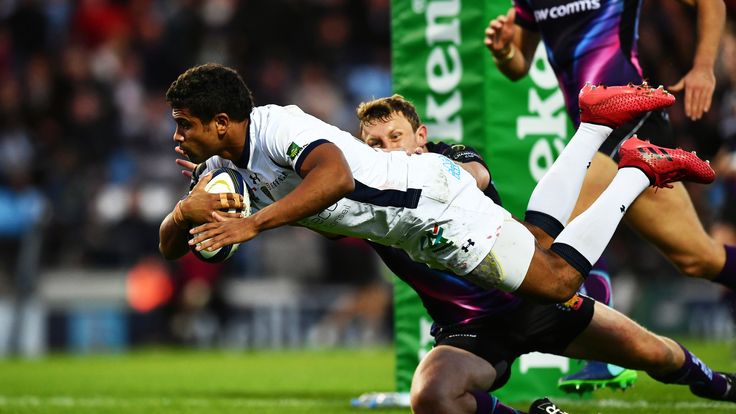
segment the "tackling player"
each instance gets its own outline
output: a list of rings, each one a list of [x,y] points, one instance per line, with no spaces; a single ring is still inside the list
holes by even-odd
[[[584,358],[590,356],[588,340],[609,341],[615,326],[626,326],[630,341],[648,343],[660,348],[668,339],[648,332],[624,316],[596,302],[590,318],[584,308],[575,304],[590,301],[585,297],[577,297],[563,305],[540,305],[497,290],[483,290],[449,273],[433,270],[413,262],[399,250],[371,243],[391,270],[417,292],[434,323],[431,332],[435,339],[435,345],[418,366],[412,382],[412,405],[415,412],[460,413],[487,413],[502,414],[515,412],[487,393],[503,386],[509,380],[511,363],[522,353],[534,351],[568,355],[569,349],[580,349]],[[480,186],[487,184],[486,193],[499,203],[488,169],[480,155],[467,147],[427,142],[427,129],[420,121],[413,105],[398,95],[360,104],[357,111],[360,122],[360,136],[368,145],[387,150],[404,150],[414,153],[438,151],[460,163],[475,175]],[[612,362],[620,357],[620,351],[611,350],[603,360]]]
[[[474,149],[461,144],[449,145],[442,142],[428,142],[428,128],[422,123],[413,104],[399,95],[360,103],[356,111],[360,124],[360,138],[370,146],[384,150],[404,150],[410,153],[434,152],[442,154],[457,162],[475,177],[479,188],[498,205],[502,204],[485,161]],[[432,285],[422,281],[428,278],[415,267],[402,264],[400,260],[407,260],[405,256],[386,252],[392,248],[370,243],[391,269],[402,270],[413,269],[414,273],[398,275],[416,290],[426,307],[432,308],[438,299],[442,301],[439,311],[429,313],[435,315],[445,313],[455,314],[448,319],[454,320],[449,325],[460,323],[464,324],[494,313],[493,309],[504,309],[510,307],[504,300],[507,296],[498,296],[498,292],[482,290],[469,283],[459,283],[456,279],[430,278],[437,281]],[[567,390],[577,392],[590,391],[597,387],[627,388],[637,380],[637,371],[591,360],[584,369],[587,373],[594,367],[611,374],[606,376],[599,374],[591,381],[579,380]],[[605,266],[599,261],[593,268],[581,288],[581,293],[612,307],[612,290]],[[440,316],[440,324],[448,326],[447,316]]]

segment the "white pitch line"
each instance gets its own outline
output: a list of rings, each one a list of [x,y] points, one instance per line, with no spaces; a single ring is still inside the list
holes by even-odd
[[[611,399],[591,400],[587,401],[579,400],[563,400],[559,400],[572,405],[577,404],[581,404],[592,405],[602,407],[618,408],[641,409],[661,409],[665,408],[677,410],[686,410],[716,408],[733,408],[734,404],[730,402],[711,401],[707,400],[697,401],[685,401],[673,402],[649,401],[645,400],[633,401]]]
[[[39,396],[25,395],[23,396],[0,396],[0,407],[33,407],[46,406],[69,407],[119,407],[124,406],[131,407],[150,406],[154,407],[178,405],[197,406],[257,407],[272,407],[276,406],[295,407],[334,405],[335,406],[349,406],[349,401],[341,402],[300,398],[226,398],[214,396],[213,398],[179,398],[135,397],[118,398],[104,397]]]

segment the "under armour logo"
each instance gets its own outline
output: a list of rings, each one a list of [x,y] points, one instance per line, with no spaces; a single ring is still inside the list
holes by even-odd
[[[467,253],[468,252],[470,247],[475,245],[475,242],[471,240],[473,239],[468,239],[466,243],[461,246],[461,249],[465,252]]]
[[[627,208],[623,205],[621,205],[620,209],[621,213],[625,213],[626,209]]]
[[[591,164],[591,162],[588,162],[586,168],[586,169],[590,169],[589,168]]]
[[[255,174],[251,174],[249,177],[254,184],[256,184],[260,182],[261,181],[258,175],[254,173]]]

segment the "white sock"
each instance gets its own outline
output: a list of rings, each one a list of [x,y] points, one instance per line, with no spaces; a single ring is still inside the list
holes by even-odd
[[[649,178],[639,169],[631,167],[626,167],[620,169],[608,187],[588,209],[569,223],[554,241],[554,243],[563,243],[573,247],[592,264],[599,259],[614,233],[618,225],[631,204],[650,184]]]
[[[581,123],[578,129],[560,155],[536,186],[529,200],[527,210],[544,213],[553,217],[563,225],[567,223],[578,198],[582,184],[590,162],[600,146],[613,130],[609,127],[586,123]]]

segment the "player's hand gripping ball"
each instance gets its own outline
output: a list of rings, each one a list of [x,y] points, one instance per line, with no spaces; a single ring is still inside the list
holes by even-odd
[[[230,168],[222,167],[212,171],[212,178],[206,185],[204,189],[210,193],[237,193],[243,195],[243,206],[240,208],[231,208],[227,210],[230,213],[240,213],[242,217],[246,217],[250,215],[250,202],[248,194],[245,190],[243,177],[238,171]],[[196,246],[192,246],[191,249],[195,256],[204,261],[212,263],[222,262],[230,258],[235,253],[240,244],[236,243],[213,250],[207,249],[197,251]]]

